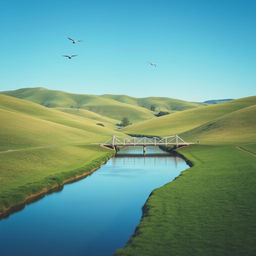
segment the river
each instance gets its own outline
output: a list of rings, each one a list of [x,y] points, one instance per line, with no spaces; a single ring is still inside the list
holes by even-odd
[[[131,147],[122,150],[99,169],[91,175],[81,180],[71,184],[67,184],[62,191],[48,195],[36,202],[27,206],[23,210],[12,215],[8,218],[0,221],[0,256],[7,256],[110,256],[119,248],[124,247],[139,223],[142,213],[142,208],[150,193],[155,189],[169,182],[179,175],[181,171],[189,167],[183,159],[171,156],[155,147],[148,147],[146,157],[142,156],[142,147]]]

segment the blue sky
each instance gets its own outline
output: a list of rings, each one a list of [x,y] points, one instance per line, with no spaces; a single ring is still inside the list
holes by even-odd
[[[252,0],[153,0],[122,0],[61,1],[55,0],[0,0],[0,26],[1,36],[0,45],[1,49],[0,70],[0,90],[9,90],[27,87],[42,87],[78,93],[93,94],[125,94],[138,97],[149,96],[164,96],[194,101],[223,98],[237,98],[255,95],[256,73],[256,1]],[[79,44],[73,45],[66,37],[73,37],[84,41]],[[79,54],[76,58],[69,60],[61,56],[65,54]],[[158,64],[157,69],[147,64],[148,60]]]

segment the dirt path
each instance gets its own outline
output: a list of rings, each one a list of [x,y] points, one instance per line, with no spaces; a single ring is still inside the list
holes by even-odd
[[[37,149],[47,148],[59,146],[61,145],[47,145],[45,146],[29,147],[29,148],[13,149],[8,150],[4,151],[0,151],[0,154],[15,152],[19,151],[23,151]]]
[[[254,157],[256,157],[256,153],[254,153],[240,146],[237,146],[235,147],[239,150],[247,153]]]

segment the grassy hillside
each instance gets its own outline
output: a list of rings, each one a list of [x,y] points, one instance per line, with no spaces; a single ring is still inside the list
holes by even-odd
[[[103,95],[103,97],[116,100],[121,102],[139,106],[143,107],[147,109],[150,109],[153,104],[156,108],[156,111],[170,111],[168,112],[182,111],[188,109],[195,108],[206,105],[207,104],[199,103],[189,102],[171,98],[163,97],[153,97],[137,98],[124,95],[114,95],[106,94],[108,95]]]
[[[120,121],[123,117],[127,117],[133,122],[154,118],[153,112],[149,110],[139,106],[120,102],[113,99],[95,95],[87,95],[67,93],[62,91],[50,90],[43,88],[25,88],[13,91],[2,92],[3,94],[31,101],[50,108],[80,109],[85,109],[90,111],[95,112],[106,117]]]
[[[204,103],[209,104],[216,104],[223,103],[224,102],[234,100],[232,99],[219,99],[215,100],[210,100],[204,101]]]
[[[185,139],[190,140],[200,140],[201,143],[236,143],[242,142],[243,143],[248,142],[252,142],[256,141],[256,105],[246,107],[236,111],[232,112],[214,120],[200,126],[185,133],[180,135]]]
[[[0,132],[0,214],[5,209],[17,203],[23,202],[28,195],[61,183],[66,179],[89,171],[111,154],[108,150],[104,150],[97,146],[90,145],[91,142],[104,141],[110,137],[113,133],[120,134],[107,127],[103,127],[96,125],[98,121],[83,117],[62,112],[58,110],[47,108],[31,102],[4,95],[0,95],[0,119],[1,121]]]
[[[50,109],[31,102],[26,101],[3,95],[0,95],[0,118],[2,122],[0,130],[1,149],[12,149],[17,147],[45,145],[49,144],[70,143],[87,141],[93,137],[105,137],[113,134],[113,130],[107,127],[96,126],[97,121],[86,118],[64,113],[54,109]]]
[[[106,117],[94,112],[84,109],[66,108],[56,108],[56,109],[61,111],[64,112],[79,116],[87,118],[98,121],[103,122],[114,124],[120,120],[113,119]]]
[[[50,90],[43,88],[25,88],[20,90],[2,92],[3,94],[24,99],[52,108],[60,108],[65,109],[66,112],[70,112],[75,110],[81,109],[94,112],[106,117],[120,121],[124,117],[128,117],[132,122],[136,122],[153,118],[155,113],[161,111],[167,111],[171,113],[199,107],[206,105],[203,103],[195,103],[164,97],[155,97],[137,98],[124,95],[113,95],[109,94],[100,96],[94,95],[75,94],[63,92],[63,91]],[[151,106],[155,106],[155,112],[151,112]]]
[[[156,135],[165,136],[175,134],[180,134],[195,128],[206,123],[233,112],[243,108],[251,106],[256,104],[256,98],[255,96],[249,97],[231,101],[215,105],[211,105],[179,112],[165,116],[155,119],[142,122],[131,126],[125,130],[129,133],[137,134]]]

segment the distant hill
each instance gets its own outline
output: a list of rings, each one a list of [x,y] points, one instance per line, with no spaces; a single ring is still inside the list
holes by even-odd
[[[209,104],[216,104],[225,102],[233,100],[234,99],[217,99],[215,100],[210,100],[204,101],[204,103]]]
[[[254,105],[243,108],[222,116],[212,121],[208,122],[181,135],[184,138],[190,140],[196,139],[202,142],[226,142],[224,143],[231,142],[229,143],[236,142],[249,142],[256,141],[256,104]]]
[[[182,111],[188,109],[199,107],[204,105],[206,104],[201,103],[197,103],[180,100],[166,97],[153,97],[137,98],[124,95],[115,95],[108,94],[104,95],[101,95],[106,98],[110,98],[120,102],[136,105],[147,109],[151,109],[152,106],[154,106],[156,111],[173,111],[171,112]]]
[[[225,134],[229,134],[233,130],[234,124],[231,120],[232,116],[236,122],[239,122],[239,119],[232,115],[233,112],[241,110],[248,107],[256,105],[256,96],[251,97],[243,98],[222,103],[218,104],[210,105],[204,107],[192,109],[157,118],[157,119],[150,120],[138,123],[126,128],[126,132],[134,134],[156,135],[165,136],[175,134],[185,134],[187,138],[203,138],[206,134],[204,128],[212,122],[216,122],[219,124],[218,118],[223,118],[223,122],[220,123],[224,125],[224,121],[226,117],[228,121],[229,119],[230,128],[228,128],[228,122],[225,123],[225,128],[222,126],[224,130],[226,128]],[[251,114],[256,114],[253,108],[248,116],[244,116],[245,119],[241,119],[243,124],[246,129],[246,119],[251,126],[251,119],[255,118]],[[196,136],[190,136],[193,129]],[[199,127],[203,127],[202,128],[199,133]],[[219,140],[222,139],[220,134]],[[212,135],[214,130],[211,130]],[[256,129],[253,125],[253,129]],[[211,138],[208,136],[209,140]],[[202,136],[200,135],[202,132]]]
[[[63,111],[85,116],[85,112],[74,111],[74,109],[79,110],[85,110],[96,113],[116,121],[119,122],[123,117],[127,117],[132,123],[144,120],[155,118],[154,114],[162,110],[162,111],[175,112],[198,107],[206,105],[202,103],[195,103],[164,97],[159,97],[137,98],[124,95],[99,95],[74,94],[61,91],[51,90],[40,88],[25,88],[12,91],[6,91],[0,93],[7,95],[27,100],[37,103],[49,108],[58,108],[63,110]]]

